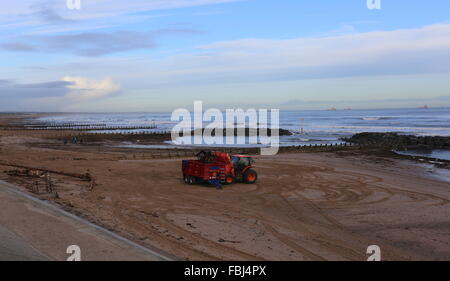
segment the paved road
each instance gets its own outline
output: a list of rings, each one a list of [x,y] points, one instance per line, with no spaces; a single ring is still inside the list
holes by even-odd
[[[75,245],[81,247],[81,260],[139,260],[154,261],[175,259],[167,254],[154,250],[147,249],[104,229],[94,225],[80,218],[66,212],[52,205],[37,199],[25,193],[19,192],[18,188],[0,180],[0,260],[66,260],[70,256],[66,252],[68,246]]]
[[[32,247],[32,246],[20,237],[13,233],[7,229],[0,225],[0,261],[27,261],[34,260],[38,261],[49,260],[49,258],[45,256]]]

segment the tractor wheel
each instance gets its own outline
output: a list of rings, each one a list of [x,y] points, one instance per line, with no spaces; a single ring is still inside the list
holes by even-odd
[[[193,176],[189,176],[189,184],[193,185],[194,184],[196,183],[196,178]]]
[[[184,183],[189,184],[189,176],[187,175],[183,175],[183,177]]]
[[[256,171],[252,169],[249,169],[244,173],[243,178],[244,182],[248,184],[252,184],[256,183],[258,176]]]
[[[228,184],[233,184],[235,181],[234,177],[231,175],[227,175],[225,178],[225,184],[230,185]]]

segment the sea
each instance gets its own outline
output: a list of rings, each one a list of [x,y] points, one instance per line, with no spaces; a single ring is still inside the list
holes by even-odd
[[[361,132],[396,132],[402,134],[408,134],[420,136],[450,136],[450,108],[418,108],[414,109],[381,109],[359,110],[314,110],[280,111],[280,128],[290,130],[294,135],[280,137],[280,146],[298,145],[333,144],[342,142],[342,138]],[[113,126],[115,128],[114,132],[137,132],[170,131],[178,122],[171,121],[171,113],[56,113],[37,118],[33,122],[53,124],[104,124],[106,129],[100,129],[94,132],[101,133],[110,133]],[[438,158],[450,160],[450,153],[443,151],[427,151],[427,156],[431,153]],[[147,127],[155,125],[153,129],[127,129],[125,128]],[[414,151],[414,155],[420,155],[420,151]]]

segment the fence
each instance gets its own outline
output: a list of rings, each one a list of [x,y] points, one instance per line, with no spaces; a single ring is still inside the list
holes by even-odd
[[[234,148],[210,147],[186,149],[175,148],[166,148],[162,149],[150,148],[148,152],[135,152],[131,151],[127,153],[122,153],[116,160],[145,160],[167,158],[195,157],[197,153],[203,150],[211,150],[230,153],[231,154],[242,154],[257,155],[260,153],[260,149],[255,147],[249,148]],[[330,152],[346,150],[356,150],[364,148],[372,148],[375,146],[371,145],[364,146],[353,144],[343,143],[341,144],[327,144],[307,145],[280,147],[279,149],[279,153],[297,153],[320,152]]]

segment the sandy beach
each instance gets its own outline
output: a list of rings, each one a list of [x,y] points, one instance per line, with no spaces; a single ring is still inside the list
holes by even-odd
[[[255,186],[238,183],[220,190],[204,185],[187,185],[183,183],[180,169],[182,157],[161,157],[149,159],[139,157],[140,152],[132,149],[117,150],[98,143],[78,145],[72,144],[62,145],[60,140],[45,139],[45,134],[55,133],[44,131],[40,132],[8,130],[0,128],[0,179],[14,184],[36,197],[49,200],[61,208],[86,219],[146,247],[167,252],[181,259],[204,260],[367,260],[366,248],[370,245],[379,245],[383,260],[450,260],[450,183],[428,174],[426,169],[407,159],[385,157],[354,151],[303,153],[282,153],[275,156],[256,156],[256,167],[260,178]],[[52,182],[57,194],[47,192],[42,178],[10,174],[12,170],[24,169],[24,167],[51,171]],[[0,124],[4,127],[25,117],[19,115],[2,114]],[[87,173],[93,178],[95,184],[75,176]]]

